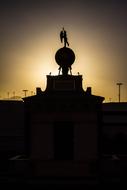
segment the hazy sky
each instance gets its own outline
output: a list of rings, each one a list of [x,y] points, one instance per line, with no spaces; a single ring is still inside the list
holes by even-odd
[[[88,85],[92,87],[93,94],[103,96],[108,100],[117,101],[118,99],[118,89],[117,82],[123,82],[123,85],[121,89],[121,98],[123,101],[127,100],[127,1],[121,0],[63,0],[65,1],[57,0],[33,0],[29,1],[27,0],[23,1],[17,0],[4,0],[0,2],[0,96],[5,97],[7,96],[7,92],[9,91],[11,96],[12,92],[15,91],[17,95],[23,96],[22,89],[29,89],[29,95],[31,91],[35,91],[36,87],[41,87],[44,91],[46,82],[46,76],[51,71],[53,76],[58,74],[58,66],[55,62],[54,56],[57,50],[62,47],[59,37],[60,31],[64,25],[67,32],[70,45],[76,55],[76,60],[72,68],[73,75],[79,72],[83,75],[83,86],[85,90]]]

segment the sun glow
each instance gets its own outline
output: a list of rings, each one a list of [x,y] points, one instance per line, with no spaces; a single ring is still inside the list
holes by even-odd
[[[27,1],[18,2],[20,1],[8,1],[8,3],[1,3],[1,15],[0,20],[1,24],[0,33],[1,31],[0,39],[1,43],[0,50],[0,97],[7,96],[8,91],[12,94],[13,91],[22,96],[22,89],[28,89],[29,91],[35,91],[36,87],[39,86],[44,90],[46,85],[46,77],[51,71],[52,75],[58,75],[58,66],[55,62],[55,54],[58,49],[62,47],[59,37],[60,30],[64,27],[67,33],[70,46],[77,56],[75,62],[72,66],[72,72],[75,76],[78,72],[83,75],[83,85],[84,89],[91,85],[93,94],[104,96],[107,100],[118,101],[118,89],[116,85],[117,82],[122,82],[123,84],[121,92],[121,101],[127,101],[127,95],[126,87],[127,79],[126,74],[127,66],[126,61],[127,63],[126,49],[127,45],[126,40],[126,20],[127,14],[125,3],[119,1],[119,3],[114,3],[114,1],[105,1],[105,3],[96,1],[81,1],[83,0],[73,1],[51,1],[45,0],[47,1],[32,1],[28,4]]]
[[[47,33],[44,33],[37,36],[32,37],[32,42],[30,37],[22,42],[22,46],[18,45],[8,50],[7,54],[7,61],[10,62],[10,68],[7,69],[6,73],[8,80],[5,86],[8,91],[15,91],[21,96],[23,95],[22,90],[27,88],[29,91],[29,96],[31,91],[36,91],[36,87],[41,87],[44,91],[46,87],[46,76],[51,72],[52,75],[58,75],[58,69],[59,67],[55,61],[55,54],[57,50],[63,46],[60,42],[59,33],[61,28],[58,28],[52,31],[47,31]],[[85,35],[76,29],[72,28],[68,31],[68,36],[70,47],[74,52],[76,56],[76,60],[72,66],[72,74],[77,75],[78,71],[83,77],[83,86],[84,90],[91,85],[93,94],[103,96],[107,99],[114,97],[114,101],[118,97],[114,96],[114,91],[116,90],[114,82],[111,85],[110,80],[115,80],[115,75],[110,71],[114,68],[110,65],[111,61],[111,57],[106,55],[107,54],[102,47],[101,40],[95,40],[95,33],[94,36],[86,32]],[[109,91],[112,91],[109,98]],[[84,35],[87,37],[84,39]]]

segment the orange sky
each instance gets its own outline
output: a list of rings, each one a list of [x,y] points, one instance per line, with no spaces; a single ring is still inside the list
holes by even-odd
[[[0,21],[1,26],[0,31],[0,38],[1,42],[0,47],[0,95],[3,99],[7,97],[7,92],[10,92],[10,96],[12,96],[15,90],[16,95],[23,96],[22,89],[28,89],[28,95],[30,95],[31,91],[35,91],[37,87],[41,87],[44,91],[46,82],[46,76],[51,71],[53,76],[58,74],[58,66],[55,62],[55,58],[54,57],[57,50],[62,47],[59,37],[59,33],[63,26],[64,26],[67,31],[70,48],[72,48],[76,55],[76,60],[72,67],[73,74],[77,74],[77,72],[83,75],[83,85],[84,89],[91,85],[93,94],[103,96],[105,97],[106,101],[118,101],[118,89],[117,82],[123,82],[123,85],[121,89],[121,101],[127,101],[127,78],[126,74],[127,66],[127,39],[126,35],[127,31],[126,23],[127,17],[127,6],[125,1],[112,0],[103,2],[98,0],[90,1],[81,0],[75,1],[71,0],[65,1],[34,1],[10,1],[12,0],[6,2],[1,0]]]

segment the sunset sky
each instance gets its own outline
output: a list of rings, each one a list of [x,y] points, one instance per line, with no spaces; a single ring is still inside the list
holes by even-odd
[[[83,75],[83,85],[84,91],[88,86],[92,86],[92,93],[96,95],[104,96],[107,101],[118,101],[118,89],[117,82],[122,82],[123,84],[121,88],[121,101],[127,101],[127,0],[121,0],[59,0],[21,0],[23,1],[17,0],[1,0],[0,3],[0,95],[3,99],[7,97],[7,92],[10,92],[10,97],[15,90],[16,95],[22,96],[25,94],[21,91],[25,89],[29,90],[28,94],[30,95],[31,91],[35,91],[37,87],[41,87],[44,91],[46,83],[46,77],[51,71],[52,75],[58,75],[58,66],[55,62],[55,54],[57,50],[63,46],[60,41],[59,36],[60,31],[64,25],[68,35],[68,40],[70,44],[70,48],[75,52],[76,58],[75,62],[72,67],[72,73],[77,76],[77,72]]]

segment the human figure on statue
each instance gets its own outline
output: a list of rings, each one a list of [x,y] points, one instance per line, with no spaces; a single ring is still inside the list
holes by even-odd
[[[67,33],[64,29],[64,27],[60,33],[60,37],[62,44],[64,39],[64,47],[66,47],[66,43],[69,47],[69,44],[67,38]]]

